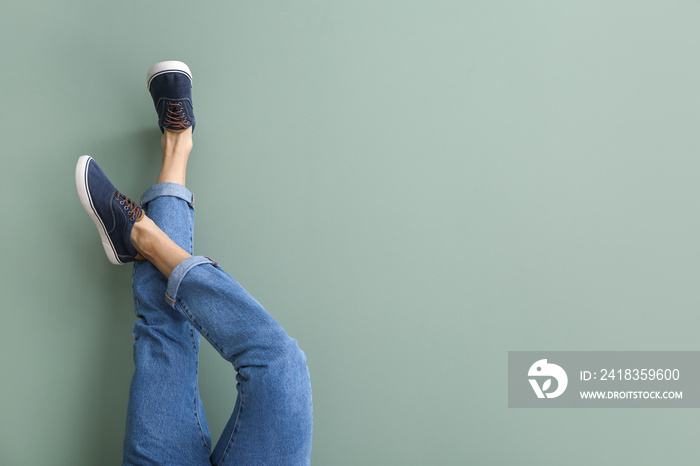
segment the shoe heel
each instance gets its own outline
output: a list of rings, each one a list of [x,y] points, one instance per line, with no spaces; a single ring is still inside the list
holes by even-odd
[[[184,74],[192,81],[192,74],[188,66],[184,63],[180,61],[164,61],[155,64],[148,69],[147,76],[147,86],[149,90],[153,79],[161,74],[168,72],[176,72]]]

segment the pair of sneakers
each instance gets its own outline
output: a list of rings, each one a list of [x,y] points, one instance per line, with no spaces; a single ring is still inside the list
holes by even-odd
[[[131,241],[131,233],[135,223],[142,219],[144,214],[142,208],[115,188],[91,156],[85,155],[79,158],[75,173],[76,185],[81,203],[97,227],[106,254],[111,263],[119,265],[135,260],[138,254]],[[147,86],[152,97],[158,117],[158,124],[162,132],[166,130],[179,132],[195,126],[192,101],[192,75],[188,65],[178,61],[165,61],[154,64],[147,72]]]

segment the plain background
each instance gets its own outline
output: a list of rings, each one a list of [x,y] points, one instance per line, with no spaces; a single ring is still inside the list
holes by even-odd
[[[700,262],[699,236],[700,8],[695,2],[601,1],[199,1],[3,1],[0,17],[0,120],[3,166],[0,171],[2,336],[0,340],[0,465],[92,465],[119,464],[132,362],[130,266],[112,267],[104,256],[95,228],[78,203],[73,176],[76,159],[90,153],[120,189],[136,199],[155,180],[159,165],[159,130],[144,79],[149,66],[160,60],[184,60],[193,70],[197,126],[187,185],[197,195],[195,251],[215,258],[262,303],[306,351],[312,376],[315,416],[314,465],[697,464],[697,410],[519,410],[507,408],[507,350],[696,350],[697,344]],[[234,404],[234,374],[204,342],[200,382],[211,428],[217,437]]]

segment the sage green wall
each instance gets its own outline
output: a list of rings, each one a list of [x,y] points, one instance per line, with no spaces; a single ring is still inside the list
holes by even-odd
[[[79,155],[92,154],[121,189],[135,198],[155,179],[159,161],[159,132],[145,82],[146,69],[157,60],[182,59],[193,69],[197,128],[187,185],[197,194],[196,252],[213,256],[258,298],[307,352],[314,390],[315,424],[313,462],[317,465],[606,465],[697,464],[697,410],[516,410],[507,408],[507,350],[697,350],[699,262],[700,80],[700,7],[695,2],[388,0],[316,1],[41,1],[3,1],[0,8],[0,129],[3,143],[0,182],[2,290],[0,465],[118,465],[132,365],[130,267],[110,267],[75,193],[72,170]],[[233,404],[234,375],[207,345],[202,354],[201,386],[212,430],[218,434]]]

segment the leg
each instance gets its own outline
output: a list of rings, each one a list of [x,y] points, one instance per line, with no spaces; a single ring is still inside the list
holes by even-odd
[[[136,247],[168,280],[167,291],[168,301],[181,317],[186,317],[237,370],[238,394],[233,414],[212,455],[212,462],[217,465],[240,464],[264,464],[283,465],[308,464],[310,460],[312,423],[311,387],[304,354],[267,312],[231,277],[205,257],[190,257],[191,251],[170,239],[153,223],[144,220],[134,227],[132,239]],[[160,117],[158,122],[164,130],[164,146],[176,136],[166,130],[178,131],[179,147],[184,147],[187,155],[191,146],[191,130],[180,137],[179,129],[194,123],[190,101],[186,98],[164,102],[159,96],[160,89],[179,88],[177,84],[156,81],[161,73],[166,72],[165,78],[175,80],[183,74],[191,77],[188,67],[172,62],[164,62],[150,68],[148,82]],[[185,184],[186,158],[164,152],[163,167],[158,181]],[[183,94],[187,97],[187,81],[181,79]],[[178,73],[166,73],[175,67]]]
[[[238,395],[235,409],[212,455],[213,464],[222,465],[245,464],[268,465],[287,465],[310,464],[312,430],[312,406],[310,381],[304,353],[262,306],[229,275],[209,259],[198,256],[187,259],[178,265],[169,278],[166,296],[173,308],[180,311],[236,370]]]
[[[131,235],[131,240],[143,256],[161,270],[164,276],[168,277],[177,264],[190,256],[192,251],[191,237],[187,246],[180,245],[168,237],[169,233],[165,232],[147,215],[142,221],[134,225]],[[187,162],[193,145],[192,140],[192,129],[190,128],[182,132],[173,132],[165,129],[162,139],[163,162],[158,179],[158,184],[163,185],[169,184],[185,185]]]
[[[209,259],[199,256],[192,257],[173,241],[167,238],[155,227],[148,225],[141,229],[134,244],[141,253],[158,264],[163,276],[169,276],[165,297],[177,314],[188,319],[192,324],[237,371],[238,394],[234,411],[212,455],[214,465],[245,464],[297,465],[309,463],[312,433],[312,410],[310,381],[304,354],[261,305],[240,286],[234,279]],[[172,267],[182,256],[187,257]]]
[[[167,294],[163,293],[161,284],[157,293],[147,293],[155,300],[152,306],[158,309],[158,315],[188,320],[219,352],[237,370],[238,394],[234,411],[212,455],[212,462],[217,465],[238,464],[308,464],[310,460],[312,424],[311,388],[304,354],[260,304],[256,301],[230,276],[210,260],[200,256],[194,257],[181,245],[192,238],[170,238],[165,234],[178,229],[172,227],[163,231],[157,226],[169,223],[157,218],[152,223],[146,218],[133,227],[132,240],[137,250],[151,262],[149,270],[159,269],[163,278],[168,277]],[[186,161],[179,164],[173,163],[161,172],[161,180],[166,179],[162,173],[170,174],[173,180],[183,180]],[[167,296],[170,309],[164,310],[159,308],[166,303],[162,296]],[[153,207],[149,206],[148,214],[152,216]]]
[[[139,318],[134,327],[134,352],[135,370],[131,386],[127,416],[127,426],[124,447],[124,464],[210,464],[209,459],[211,442],[197,388],[197,367],[199,335],[185,318],[168,307],[164,301],[167,279],[154,265],[146,261],[135,262],[133,277],[133,288],[136,313]],[[171,244],[178,247],[180,255],[190,257],[185,251],[192,251],[193,218],[192,195],[183,185],[167,181],[149,189],[142,198],[148,215],[134,225],[131,238],[138,250],[138,243],[134,240],[142,229],[156,229]],[[164,169],[177,172],[175,164],[168,164],[174,150],[163,138]]]

